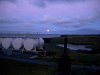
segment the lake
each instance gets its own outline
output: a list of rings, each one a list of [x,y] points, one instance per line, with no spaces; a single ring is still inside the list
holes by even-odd
[[[91,51],[91,48],[86,48],[87,45],[77,45],[71,44],[67,44],[67,48],[69,48],[71,50],[80,50],[78,49],[82,50],[86,50]],[[64,44],[59,44],[56,46],[63,47],[64,47]]]

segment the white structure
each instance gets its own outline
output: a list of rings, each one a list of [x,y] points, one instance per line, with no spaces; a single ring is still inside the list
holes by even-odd
[[[15,50],[19,50],[22,46],[24,41],[24,39],[20,38],[17,38],[13,39],[12,43],[13,47]]]
[[[12,38],[3,38],[2,40],[2,44],[3,48],[7,49],[11,46]]]
[[[14,50],[22,50],[20,49],[23,45],[24,47],[26,50],[27,51],[36,51],[37,47],[39,49],[43,49],[44,41],[42,38],[0,38],[0,44],[2,44],[2,47],[7,50],[10,46],[13,46]]]
[[[37,42],[36,40],[29,38],[27,38],[24,42],[24,47],[27,51],[31,51],[32,49],[36,50]]]
[[[39,38],[38,41],[38,47],[39,49],[43,49],[44,41],[42,38]]]

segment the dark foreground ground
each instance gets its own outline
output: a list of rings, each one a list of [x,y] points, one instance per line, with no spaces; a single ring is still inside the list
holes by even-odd
[[[5,59],[0,59],[0,75],[55,75],[56,69],[56,67],[48,66],[40,65],[36,64],[32,64],[21,62],[14,61]]]
[[[0,75],[57,75],[57,67],[55,66],[48,66],[36,64],[31,64],[22,62],[14,61],[5,59],[1,59],[0,57]],[[95,71],[93,70],[87,69],[73,68],[72,69],[72,75],[100,75],[100,70]]]

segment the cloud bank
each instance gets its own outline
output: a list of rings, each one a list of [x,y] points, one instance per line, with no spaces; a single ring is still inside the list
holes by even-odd
[[[16,31],[19,26],[20,26],[26,29],[27,26],[27,31],[31,29],[28,29],[29,28],[37,29],[35,28],[36,26],[38,30],[38,31],[42,31],[38,29],[39,26],[42,29],[44,29],[44,27],[48,29],[48,25],[49,27],[49,29],[54,27],[55,28],[56,28],[59,33],[60,31],[60,30],[65,32],[66,31],[68,30],[73,31],[73,29],[75,30],[79,30],[83,28],[83,29],[86,28],[86,29],[90,28],[90,29],[94,27],[94,30],[99,29],[100,29],[100,28],[96,28],[100,23],[100,10],[99,3],[100,5],[100,0],[0,0],[0,26],[2,27],[4,26],[7,31],[6,26],[9,27],[5,24],[7,24],[11,25]],[[14,26],[16,25],[16,27],[14,27],[12,25],[13,22]],[[4,23],[5,25],[5,26],[3,25]],[[38,24],[40,25],[37,25]],[[51,30],[52,32],[52,29]]]

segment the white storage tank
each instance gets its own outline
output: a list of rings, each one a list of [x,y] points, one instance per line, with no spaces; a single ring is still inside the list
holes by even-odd
[[[35,39],[27,38],[24,42],[24,47],[26,50],[27,51],[31,51],[32,49],[36,49],[37,43],[37,41],[33,40]]]
[[[39,39],[34,39],[34,40],[36,43],[36,48],[40,47],[39,46]]]
[[[12,38],[3,38],[2,40],[2,44],[3,48],[7,49],[11,46]]]
[[[42,38],[39,38],[38,41],[38,48],[43,49],[44,41]]]
[[[17,50],[18,50],[22,47],[24,39],[20,38],[15,38],[17,39],[13,39],[12,44],[14,49]]]

